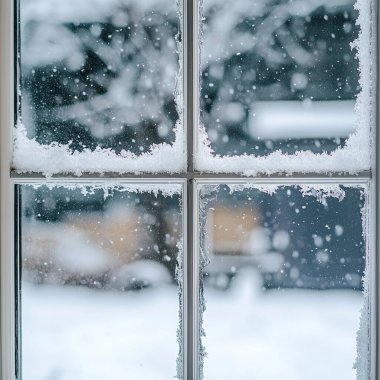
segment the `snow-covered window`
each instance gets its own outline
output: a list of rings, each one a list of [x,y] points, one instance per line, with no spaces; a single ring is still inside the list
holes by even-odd
[[[378,292],[379,206],[376,117],[377,57],[377,3],[372,0],[0,0],[0,14],[1,250],[1,380],[181,379],[186,380],[278,380],[353,379],[378,380]]]
[[[202,22],[200,56],[200,104],[201,126],[198,136],[197,167],[205,171],[239,172],[248,175],[279,172],[306,172],[325,173],[329,171],[343,171],[352,173],[369,170],[371,158],[370,143],[375,114],[374,105],[375,78],[374,1],[368,0],[302,1],[271,1],[229,0],[221,2],[217,0],[203,0],[201,10]]]
[[[174,0],[145,1],[105,1],[71,0],[63,2],[58,0],[20,0],[20,84],[21,88],[20,113],[14,132],[14,144],[13,167],[21,172],[32,171],[48,174],[90,172],[94,173],[143,171],[154,172],[177,172],[184,169],[185,162],[183,158],[182,86],[180,71],[181,62],[180,23],[178,8]]]

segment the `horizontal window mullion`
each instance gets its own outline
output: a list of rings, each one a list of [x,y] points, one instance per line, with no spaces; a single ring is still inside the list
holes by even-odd
[[[354,174],[350,174],[338,172],[334,172],[321,174],[317,173],[296,173],[284,175],[284,173],[273,173],[269,175],[259,174],[255,176],[246,176],[236,173],[208,173],[204,172],[190,171],[183,173],[174,174],[162,173],[132,173],[124,175],[117,173],[84,173],[78,177],[71,174],[65,174],[55,175],[48,177],[41,173],[35,173],[31,172],[25,173],[19,173],[12,171],[11,178],[15,180],[25,181],[38,180],[60,180],[65,181],[100,180],[104,181],[111,180],[122,180],[126,179],[147,180],[159,180],[196,179],[224,180],[233,179],[269,181],[275,179],[286,181],[291,180],[316,179],[329,179],[336,182],[340,182],[346,179],[372,179],[372,171],[365,171]]]

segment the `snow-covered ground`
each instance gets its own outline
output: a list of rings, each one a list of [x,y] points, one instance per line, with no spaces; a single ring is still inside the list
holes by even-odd
[[[178,297],[176,288],[171,285],[164,285],[151,289],[127,293],[72,287],[39,286],[24,284],[22,301],[23,321],[23,379],[28,380],[95,380],[116,379],[139,380],[167,380],[175,377],[178,348],[176,333],[178,326]],[[359,292],[346,290],[342,291],[280,290],[262,292],[260,284],[251,270],[237,276],[231,288],[226,292],[206,287],[207,309],[203,318],[207,336],[204,341],[208,355],[205,361],[205,380],[278,380],[304,380],[355,379],[355,372],[352,368],[356,354],[356,334],[363,297]]]
[[[261,291],[261,284],[249,270],[236,278],[236,282],[228,293],[206,288],[207,309],[204,318],[204,325],[206,332],[205,344],[207,355],[205,362],[205,380],[228,380],[232,379],[245,380],[305,380],[356,379],[356,374],[353,366],[356,356],[356,335],[359,325],[360,310],[363,302],[363,295],[359,292],[348,290],[337,290],[319,291],[292,289]]]
[[[178,311],[178,297],[176,287],[168,285],[138,292],[128,293],[87,289],[78,287],[56,287],[44,285],[40,286],[24,284],[22,295],[23,329],[22,367],[24,380],[114,380],[118,379],[135,380],[167,380],[175,377],[178,347],[176,334],[179,322]]]

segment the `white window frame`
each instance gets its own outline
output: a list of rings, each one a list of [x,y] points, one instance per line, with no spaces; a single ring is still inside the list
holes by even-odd
[[[199,380],[199,255],[199,223],[198,216],[199,203],[198,188],[203,184],[216,183],[245,183],[250,182],[266,184],[328,184],[335,183],[350,184],[367,183],[370,189],[370,197],[373,205],[368,220],[367,238],[369,246],[370,274],[371,358],[370,380],[380,380],[380,318],[380,260],[376,257],[380,249],[380,190],[380,164],[380,140],[378,106],[379,81],[377,78],[376,93],[377,100],[376,115],[376,152],[372,171],[351,175],[340,173],[331,173],[327,175],[306,174],[284,177],[280,173],[269,176],[260,176],[244,178],[239,175],[200,173],[195,170],[193,157],[197,147],[196,138],[196,127],[199,123],[199,68],[198,25],[199,17],[198,0],[183,0],[184,104],[184,123],[187,140],[187,173],[170,176],[157,174],[127,175],[110,174],[108,178],[85,175],[80,178],[72,177],[59,177],[48,180],[37,173],[18,175],[11,171],[12,143],[12,129],[15,123],[17,100],[15,85],[15,55],[17,40],[14,30],[17,19],[15,12],[15,0],[0,0],[0,131],[1,169],[0,178],[1,200],[0,205],[1,283],[0,337],[1,345],[1,380],[13,380],[20,379],[17,369],[20,357],[16,355],[18,341],[16,327],[19,314],[16,308],[18,295],[15,288],[17,274],[15,252],[18,239],[17,233],[18,219],[15,204],[17,197],[14,190],[16,184],[54,182],[77,183],[103,183],[111,179],[126,183],[166,183],[171,182],[182,183],[184,211],[183,216],[184,246],[184,303],[183,376],[185,380]],[[379,78],[379,43],[377,43],[376,77]],[[376,31],[379,32],[379,5],[376,1]]]

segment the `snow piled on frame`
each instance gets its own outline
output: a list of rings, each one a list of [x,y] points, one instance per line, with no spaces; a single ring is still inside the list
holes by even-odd
[[[89,149],[85,149],[81,152],[77,151],[72,151],[68,145],[65,145],[53,143],[48,145],[39,144],[35,139],[29,139],[26,135],[25,127],[19,123],[14,130],[14,141],[13,166],[19,173],[32,172],[42,172],[45,176],[49,176],[60,173],[70,173],[79,176],[85,173],[103,173],[107,172],[128,173],[150,172],[177,173],[183,170],[185,165],[184,156],[182,127],[178,125],[176,137],[176,141],[171,145],[166,143],[154,145],[148,152],[139,155],[126,151],[122,151],[120,155],[116,154],[112,149],[105,149],[99,147],[93,151]]]

